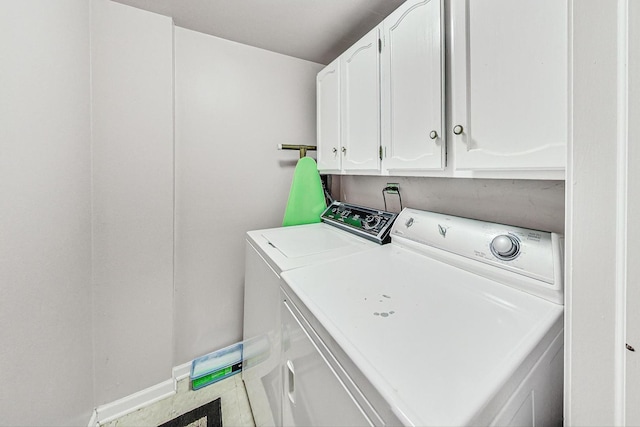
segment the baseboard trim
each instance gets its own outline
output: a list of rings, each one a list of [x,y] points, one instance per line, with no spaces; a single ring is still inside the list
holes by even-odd
[[[175,394],[177,390],[177,382],[181,380],[189,377],[191,368],[192,362],[188,362],[172,368],[172,378],[155,385],[112,402],[99,406],[94,410],[88,425],[88,427],[96,427],[144,407]]]
[[[189,377],[191,368],[192,362],[188,362],[172,368],[172,378],[155,385],[112,402],[97,407],[93,412],[87,427],[99,427],[100,424],[106,423],[175,394],[177,390],[177,382]]]
[[[179,381],[186,378],[190,376],[192,362],[188,362],[177,366],[172,369],[172,375],[175,382]]]
[[[97,420],[97,411],[95,408],[92,412],[91,418],[90,419],[88,423],[88,427],[99,427],[99,424]]]
[[[176,393],[175,382],[173,378],[150,387],[110,403],[96,407],[96,423],[101,424],[108,422],[146,406],[173,395]]]

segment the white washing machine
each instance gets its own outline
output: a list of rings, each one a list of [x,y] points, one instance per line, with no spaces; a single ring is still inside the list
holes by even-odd
[[[283,273],[282,299],[283,349],[283,425],[376,425],[447,426],[479,425],[540,426],[562,425],[563,334],[562,238],[556,234],[407,209],[398,216],[391,232],[391,244],[318,266],[311,266]]]
[[[280,299],[281,273],[308,265],[315,265],[338,258],[344,258],[357,253],[373,249],[388,241],[390,228],[397,214],[339,202],[335,202],[321,215],[323,223],[249,231],[246,238],[244,321],[243,332],[243,377],[256,423],[260,426],[282,425],[281,411],[282,403],[280,319]]]

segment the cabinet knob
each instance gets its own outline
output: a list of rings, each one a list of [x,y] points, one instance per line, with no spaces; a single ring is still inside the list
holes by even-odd
[[[332,151],[334,154],[338,152],[336,151],[338,151],[336,147],[333,147]]]
[[[346,147],[342,147],[341,149],[342,153],[346,153],[347,150]]]
[[[453,127],[453,132],[455,135],[459,135],[463,133],[463,127],[461,125],[457,125]]]
[[[435,140],[438,136],[437,132],[434,130],[432,131],[431,131],[429,135],[430,139]]]

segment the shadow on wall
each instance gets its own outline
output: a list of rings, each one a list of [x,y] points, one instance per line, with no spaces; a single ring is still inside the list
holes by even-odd
[[[281,168],[295,168],[299,159],[295,158],[297,159],[279,159],[278,162],[278,166]]]
[[[390,182],[399,183],[403,206],[430,211],[558,233],[564,233],[565,198],[565,181],[479,179],[406,177],[346,176],[333,176],[332,196],[338,200],[381,209],[385,208],[381,190]],[[400,212],[399,198],[393,195],[387,195],[387,208],[391,211]]]

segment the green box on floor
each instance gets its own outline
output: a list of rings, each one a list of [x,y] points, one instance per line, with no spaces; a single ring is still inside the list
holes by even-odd
[[[190,378],[192,390],[196,390],[236,374],[242,370],[242,358],[243,342],[237,343],[196,359],[192,362]]]

